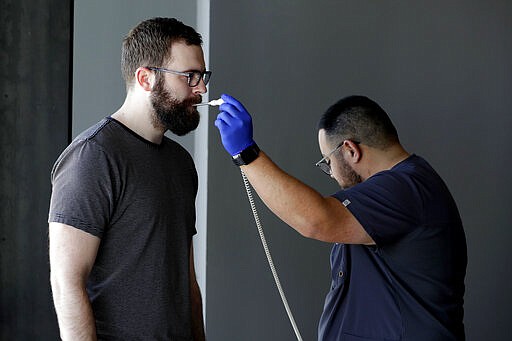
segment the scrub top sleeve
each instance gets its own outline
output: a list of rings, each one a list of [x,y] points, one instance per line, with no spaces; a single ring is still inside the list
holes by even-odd
[[[390,173],[380,173],[353,187],[336,193],[333,196],[346,206],[376,243],[378,245],[383,245],[394,242],[410,232],[419,225],[421,201],[418,198],[409,182],[405,179]]]

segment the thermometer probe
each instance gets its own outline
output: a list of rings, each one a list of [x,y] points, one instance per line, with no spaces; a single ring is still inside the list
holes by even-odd
[[[209,102],[205,103],[193,104],[193,106],[203,106],[207,105],[212,106],[219,106],[224,103],[223,99],[216,99],[218,100],[213,100]]]

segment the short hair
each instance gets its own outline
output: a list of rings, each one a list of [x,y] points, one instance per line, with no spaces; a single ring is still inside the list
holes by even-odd
[[[387,114],[377,103],[365,96],[350,96],[340,100],[327,109],[327,110],[322,116],[318,124],[318,129],[324,129],[329,140],[335,143],[340,143],[345,140],[350,140],[364,144],[368,146],[380,149],[384,149],[394,144],[399,142],[398,134],[391,120]]]
[[[134,75],[138,67],[150,66],[161,67],[165,59],[171,57],[171,46],[173,42],[183,41],[189,45],[196,45],[200,46],[202,43],[202,36],[191,27],[174,18],[165,18],[157,17],[140,22],[140,23],[130,30],[123,40],[121,58],[121,68],[122,74],[128,88],[133,81]]]

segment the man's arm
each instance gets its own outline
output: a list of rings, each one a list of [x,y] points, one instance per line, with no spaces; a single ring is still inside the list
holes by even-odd
[[[251,184],[264,202],[277,216],[304,236],[322,241],[358,244],[376,244],[349,210],[333,197],[323,197],[320,193],[284,172],[261,151],[259,156],[248,165],[241,166]],[[240,102],[228,95],[221,95],[224,102],[220,107],[221,112],[214,123],[220,131],[223,144],[225,148],[231,155],[235,155],[254,143],[252,135],[252,119],[247,111]]]
[[[95,260],[100,242],[99,238],[66,224],[51,222],[49,226],[49,250],[51,273],[51,284],[54,303],[57,314],[61,336],[62,340],[96,340],[95,322],[90,302],[85,289],[87,279]]]
[[[194,341],[204,341],[205,339],[204,327],[202,309],[202,301],[200,289],[198,284],[196,278],[194,262],[193,246],[191,242],[190,253],[190,294],[191,300],[192,322],[192,332]]]
[[[324,197],[317,191],[281,170],[264,152],[260,152],[259,157],[248,165],[241,167],[251,184],[265,204],[282,220],[306,237],[328,242],[338,242],[354,244],[375,244],[371,238],[350,211],[336,199],[332,197]]]

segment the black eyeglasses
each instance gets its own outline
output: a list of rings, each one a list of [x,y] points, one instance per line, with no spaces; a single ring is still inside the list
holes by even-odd
[[[324,172],[324,173],[328,175],[332,175],[332,171],[330,163],[330,156],[339,149],[343,145],[346,140],[342,142],[335,148],[314,165],[318,167]],[[360,144],[360,142],[351,140],[352,142],[356,144]]]
[[[205,72],[196,71],[182,72],[163,68],[157,67],[145,67],[148,69],[156,71],[170,73],[183,76],[186,76],[188,80],[188,84],[190,87],[194,87],[198,85],[201,80],[202,79],[205,85],[207,85],[210,79],[212,72],[210,71],[203,71]]]

